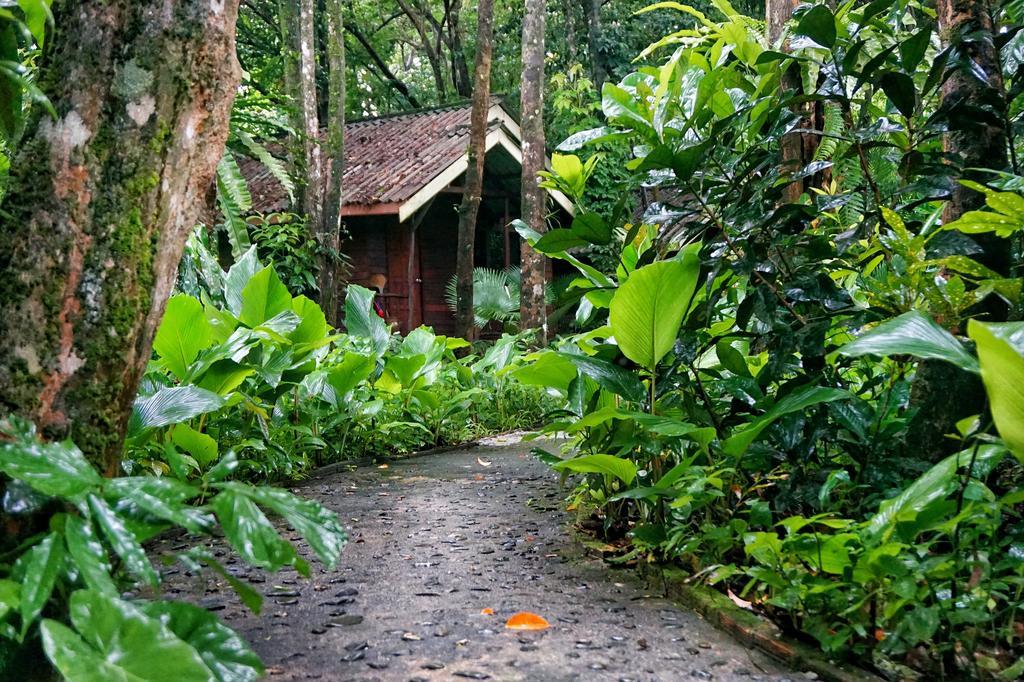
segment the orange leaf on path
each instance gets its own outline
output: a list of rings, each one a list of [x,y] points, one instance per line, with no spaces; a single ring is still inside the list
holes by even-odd
[[[536,614],[528,612],[519,612],[510,617],[506,623],[506,627],[510,629],[523,630],[540,630],[548,628],[550,626],[547,620]]]
[[[481,610],[481,614],[484,615],[493,615],[495,611],[491,608],[485,608]]]

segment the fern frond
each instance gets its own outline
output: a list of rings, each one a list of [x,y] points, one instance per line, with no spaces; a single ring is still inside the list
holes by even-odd
[[[284,162],[272,154],[266,147],[255,140],[246,132],[239,130],[233,130],[232,134],[246,149],[250,154],[267,168],[273,176],[285,189],[289,196],[290,200],[294,202],[295,192],[294,182]]]
[[[223,227],[227,234],[231,247],[233,257],[239,259],[250,246],[247,224],[242,217],[252,206],[251,196],[245,181],[238,168],[237,164],[229,152],[225,152],[218,164],[216,176],[217,188],[217,202],[223,217]]]

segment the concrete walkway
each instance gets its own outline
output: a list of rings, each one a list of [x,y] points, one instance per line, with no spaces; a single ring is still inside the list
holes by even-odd
[[[620,680],[753,680],[799,678],[759,652],[748,650],[694,615],[645,590],[631,571],[610,569],[602,562],[585,556],[567,533],[557,476],[528,454],[532,444],[493,443],[368,467],[324,473],[303,484],[298,490],[338,511],[351,536],[338,569],[329,573],[313,561],[313,579],[306,581],[291,571],[268,576],[235,563],[223,546],[211,545],[233,572],[267,596],[262,617],[251,615],[216,575],[197,578],[172,569],[167,577],[168,596],[191,599],[215,610],[247,638],[266,663],[270,680]],[[518,632],[504,628],[506,618],[518,611],[536,612],[553,625],[542,632]]]

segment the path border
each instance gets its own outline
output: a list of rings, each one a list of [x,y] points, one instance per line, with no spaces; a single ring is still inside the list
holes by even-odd
[[[720,591],[704,585],[688,583],[689,574],[674,566],[639,561],[633,570],[649,587],[662,590],[666,597],[694,612],[741,643],[757,649],[790,667],[794,673],[811,672],[827,682],[882,682],[884,678],[860,668],[830,660],[825,653],[810,645],[788,637],[773,623],[759,614],[739,607]],[[593,539],[569,523],[568,532],[573,541],[578,544],[586,555],[603,561],[606,553],[595,547]]]

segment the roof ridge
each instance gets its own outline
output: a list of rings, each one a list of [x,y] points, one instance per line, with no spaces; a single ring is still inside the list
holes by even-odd
[[[456,102],[452,102],[428,107],[423,107],[374,116],[367,116],[346,121],[346,125],[373,122],[398,118],[452,110],[461,109],[471,107],[472,103],[471,99],[462,99]],[[492,107],[494,104],[503,105],[505,100],[505,95],[500,93],[493,93],[490,98]]]

